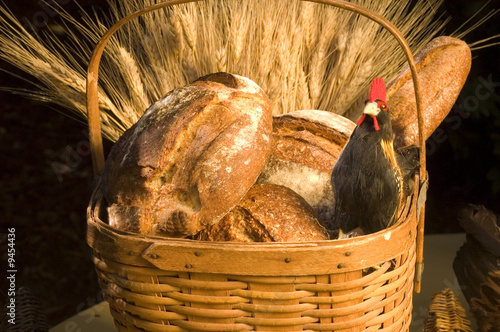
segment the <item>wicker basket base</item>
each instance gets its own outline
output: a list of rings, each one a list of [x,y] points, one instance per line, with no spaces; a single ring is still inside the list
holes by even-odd
[[[258,277],[254,276],[219,275],[199,273],[179,273],[163,271],[153,271],[146,277],[142,268],[124,273],[130,267],[103,259],[95,258],[100,284],[110,305],[111,312],[119,329],[125,331],[263,331],[361,331],[388,327],[388,331],[408,331],[411,319],[413,279],[411,268],[414,263],[414,256],[397,258],[401,263],[388,262],[361,277],[357,271],[340,275]]]

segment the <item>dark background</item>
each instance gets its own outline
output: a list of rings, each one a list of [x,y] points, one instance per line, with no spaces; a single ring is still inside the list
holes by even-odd
[[[92,186],[92,171],[85,125],[63,114],[60,109],[0,90],[0,159],[1,173],[0,208],[1,216],[0,242],[5,243],[7,227],[16,227],[16,244],[17,286],[29,287],[40,301],[51,326],[100,301],[100,295],[93,266],[90,259],[90,250],[85,241],[86,231],[86,209]],[[499,213],[500,202],[500,46],[493,46],[482,50],[473,51],[472,68],[467,82],[455,106],[446,120],[428,141],[428,169],[430,181],[426,212],[426,234],[462,232],[456,220],[457,211],[467,203],[482,204]],[[453,17],[444,34],[451,33],[481,8],[487,1],[448,0],[440,10]],[[36,13],[43,9],[37,1],[4,0],[5,4],[19,17],[32,21]],[[499,33],[498,15],[463,38],[466,42],[471,43]],[[31,87],[22,80],[0,72],[0,87]],[[83,9],[89,12],[92,5],[102,6],[99,0],[78,0]],[[68,0],[60,2],[66,10],[77,15],[78,7]],[[500,6],[500,1],[491,1],[479,17]],[[1,69],[24,75],[4,62],[0,62]],[[56,23],[57,17],[48,16],[48,24]],[[6,287],[2,285],[0,298],[4,298]],[[0,252],[5,263],[5,245]],[[2,266],[0,271],[7,270]]]

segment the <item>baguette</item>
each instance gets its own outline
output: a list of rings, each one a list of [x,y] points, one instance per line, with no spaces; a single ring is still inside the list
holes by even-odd
[[[425,125],[423,131],[425,139],[429,138],[451,110],[467,78],[471,64],[471,50],[465,42],[456,38],[443,36],[434,39],[428,44],[415,56],[416,66],[420,83]],[[389,86],[387,93],[388,104],[391,114],[395,139],[394,143],[396,147],[402,147],[414,144],[418,146],[418,125],[414,87],[411,74],[408,68]]]

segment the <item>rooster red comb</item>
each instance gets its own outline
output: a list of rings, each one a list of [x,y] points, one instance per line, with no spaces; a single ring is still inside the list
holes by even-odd
[[[372,81],[369,98],[369,102],[373,102],[378,99],[385,102],[386,100],[386,86],[382,78],[377,78]]]

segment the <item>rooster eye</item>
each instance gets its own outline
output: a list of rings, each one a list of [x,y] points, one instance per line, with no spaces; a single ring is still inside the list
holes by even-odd
[[[380,108],[382,111],[386,111],[387,109],[387,105],[386,104],[382,104],[380,107]]]

